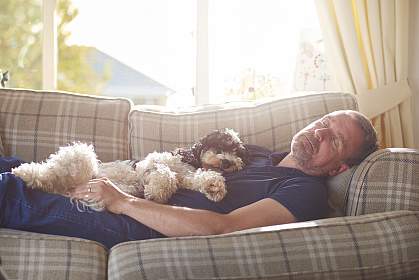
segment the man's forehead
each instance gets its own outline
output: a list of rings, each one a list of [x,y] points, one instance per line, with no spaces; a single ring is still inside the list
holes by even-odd
[[[329,113],[324,116],[324,118],[332,118],[343,117],[347,116],[345,117],[350,117],[349,111],[342,110],[340,111],[336,111]]]
[[[337,125],[333,127],[341,131],[344,131],[354,126],[358,126],[355,120],[350,114],[344,112],[340,112],[338,113],[332,113],[324,116],[323,120],[327,120],[331,122],[332,123],[336,123]]]

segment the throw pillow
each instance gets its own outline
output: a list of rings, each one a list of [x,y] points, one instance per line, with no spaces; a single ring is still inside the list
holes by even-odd
[[[345,202],[347,193],[353,173],[355,172],[357,166],[353,166],[353,167],[335,176],[331,177],[327,180],[328,194],[328,201],[331,211],[329,214],[330,217],[336,217],[345,215],[344,211],[345,209]]]

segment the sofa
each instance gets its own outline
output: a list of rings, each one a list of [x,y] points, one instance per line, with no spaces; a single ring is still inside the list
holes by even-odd
[[[359,165],[328,180],[330,217],[326,219],[251,229],[222,235],[157,239],[121,243],[108,250],[100,244],[89,240],[0,228],[0,269],[11,279],[402,279],[419,279],[419,151],[405,148],[380,149],[372,154]],[[261,145],[276,151],[288,151],[292,135],[313,120],[329,112],[342,109],[359,109],[356,100],[352,94],[337,92],[324,92],[258,102],[235,102],[217,105],[198,106],[182,110],[146,105],[134,106],[130,100],[62,92],[51,92],[17,89],[0,89],[0,156],[15,155],[26,161],[43,161],[60,146],[76,141],[92,143],[100,160],[104,162],[122,159],[141,159],[150,152],[168,150],[189,145],[212,129],[228,127],[238,130],[245,143]]]

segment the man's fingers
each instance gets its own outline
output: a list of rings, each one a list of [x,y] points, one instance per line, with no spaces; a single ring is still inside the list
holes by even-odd
[[[75,198],[82,199],[87,196],[89,196],[89,192],[85,191],[74,191],[69,194],[70,196]]]
[[[91,179],[88,183],[80,185],[74,187],[72,191],[66,195],[71,196],[78,199],[84,199],[93,197],[94,193],[98,195],[104,191],[102,188],[112,187],[113,186],[110,180],[106,178],[97,178],[93,179]]]
[[[71,193],[71,197],[78,199],[89,201],[96,200],[100,199],[100,194],[86,191],[77,191],[79,192],[75,192]]]
[[[100,177],[102,178],[95,178],[88,181],[94,183],[99,182],[104,182],[109,180],[105,177]]]
[[[105,177],[103,178],[99,178],[90,180],[88,184],[93,187],[93,186],[104,187],[112,187],[113,185],[111,181],[107,178]]]

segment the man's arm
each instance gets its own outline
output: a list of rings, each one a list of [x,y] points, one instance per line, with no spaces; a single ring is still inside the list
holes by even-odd
[[[221,214],[211,211],[187,208],[160,204],[143,199],[131,196],[121,191],[109,180],[105,178],[91,180],[89,183],[91,190],[85,185],[75,187],[72,197],[83,199],[91,199],[102,202],[106,209],[117,214],[124,214],[155,230],[167,236],[179,236],[206,235],[226,233],[250,228],[295,222],[296,220],[289,210],[273,199],[267,198],[235,210],[227,214]]]
[[[235,210],[227,214],[221,214],[210,211],[158,204],[147,200],[136,198],[130,198],[120,202],[120,212],[167,236],[181,236],[202,235],[221,234],[245,229],[278,224],[290,223],[295,221],[295,217],[283,206],[278,202],[272,199],[267,198]]]

